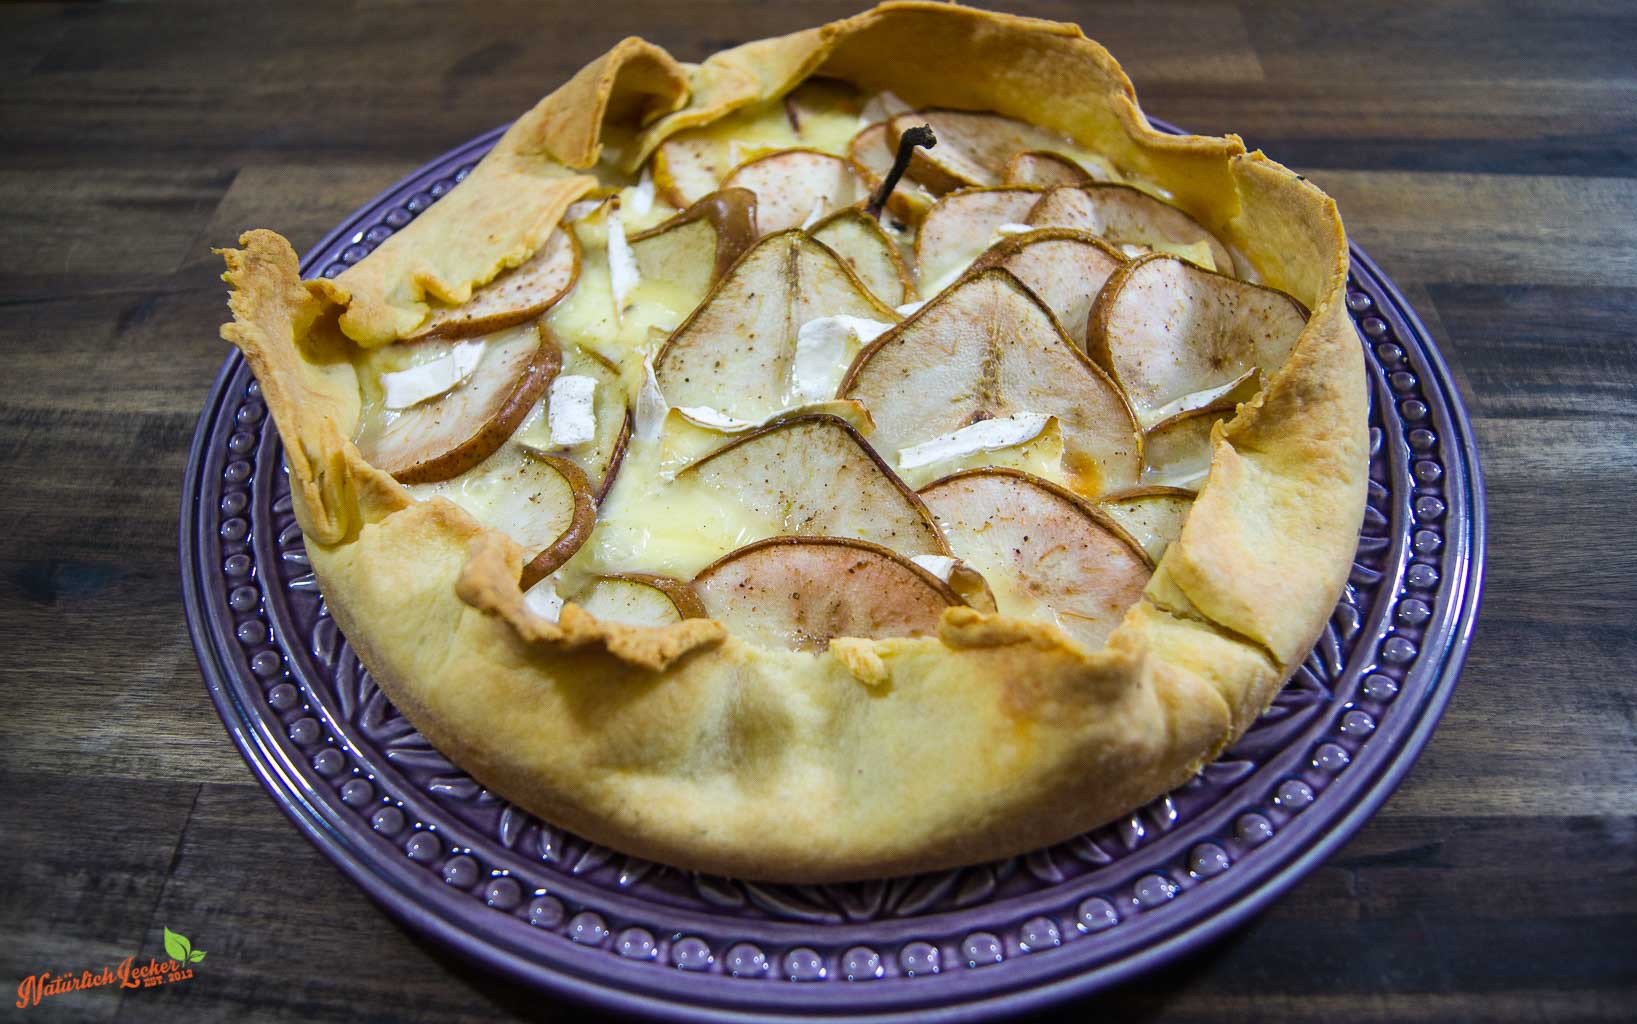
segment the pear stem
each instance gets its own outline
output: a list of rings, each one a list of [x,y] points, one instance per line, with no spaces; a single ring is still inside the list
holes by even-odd
[[[935,134],[930,125],[924,124],[906,130],[900,137],[895,159],[891,169],[880,187],[867,203],[866,211],[872,218],[879,219],[887,200],[907,169],[916,147],[933,148],[937,142]]]

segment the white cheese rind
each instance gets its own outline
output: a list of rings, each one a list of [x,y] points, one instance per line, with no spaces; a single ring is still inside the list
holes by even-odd
[[[973,454],[977,452],[1012,447],[1034,439],[1044,430],[1050,416],[1026,412],[981,421],[899,451],[898,468],[907,470]]]
[[[652,356],[644,358],[644,380],[639,390],[636,402],[634,432],[636,438],[642,441],[654,441],[660,437],[669,408],[657,382]]]
[[[391,410],[406,409],[452,390],[474,372],[482,358],[485,343],[480,340],[456,343],[444,357],[405,370],[381,374],[384,408]]]
[[[683,417],[696,425],[716,431],[730,433],[741,432],[760,425],[760,421],[754,421],[739,419],[707,406],[694,406],[692,407],[677,407],[676,411]]]
[[[622,313],[631,294],[640,282],[640,274],[637,263],[626,238],[621,218],[617,212],[608,218],[607,233],[607,252],[610,284],[616,317]]]
[[[597,382],[595,378],[579,375],[558,375],[552,382],[548,396],[547,413],[551,444],[556,447],[570,447],[589,442],[595,438],[596,428],[594,405]]]
[[[870,319],[843,315],[816,318],[803,324],[798,330],[794,357],[791,368],[791,392],[797,402],[817,402],[832,398],[855,352],[893,326]]]
[[[564,602],[563,598],[559,596],[555,588],[556,580],[552,577],[548,577],[533,585],[524,595],[524,603],[526,608],[535,615],[554,623],[558,621]]]
[[[950,579],[954,568],[957,563],[957,559],[943,555],[930,555],[924,554],[911,557],[910,561],[947,583]]]
[[[1139,409],[1139,419],[1145,430],[1173,416],[1210,406],[1243,386],[1259,373],[1258,367],[1253,367],[1234,379],[1224,384],[1184,395],[1162,406],[1147,410]]]

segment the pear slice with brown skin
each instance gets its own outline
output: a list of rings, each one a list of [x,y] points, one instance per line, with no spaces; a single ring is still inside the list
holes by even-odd
[[[1127,260],[1119,251],[1090,233],[1073,229],[1051,228],[1010,237],[992,247],[974,264],[974,269],[999,266],[1009,270],[1049,308],[1066,334],[1076,342],[1083,343],[1092,305],[1106,281]]]
[[[1165,485],[1196,492],[1201,487],[1208,473],[1212,456],[1211,433],[1214,424],[1235,415],[1237,403],[1227,402],[1178,414],[1156,424],[1145,433],[1143,483],[1151,485]]]
[[[426,322],[406,340],[433,338],[453,339],[485,334],[537,318],[569,292],[578,278],[581,256],[579,242],[572,232],[559,229],[553,230],[539,250],[519,266],[503,271],[489,283],[477,288],[466,302],[453,306],[435,304]]]
[[[839,388],[838,397],[859,400],[869,409],[877,427],[870,440],[878,450],[892,454],[986,419],[1024,413],[1056,416],[1064,445],[1063,463],[1075,490],[1091,496],[1136,483],[1141,465],[1141,441],[1134,413],[1117,387],[1062,331],[1048,309],[1007,270],[990,267],[969,275],[859,353]]]
[[[961,604],[958,595],[940,579],[884,547],[859,540],[828,537],[774,537],[739,548],[703,569],[692,583],[707,613],[743,640],[766,647],[820,652],[836,637],[878,638],[935,635],[943,609]]]
[[[583,589],[563,597],[600,620],[635,625],[666,625],[686,619],[708,617],[698,596],[686,582],[665,576],[630,572],[603,575],[592,578]]]
[[[688,309],[701,300],[710,288],[758,238],[756,195],[746,189],[726,189],[709,194],[679,214],[629,239],[630,249],[642,279],[665,281],[691,298]]]
[[[1264,379],[1271,377],[1286,360],[1306,323],[1307,315],[1301,304],[1287,294],[1208,271],[1173,256],[1153,253],[1123,265],[1107,282],[1093,307],[1087,334],[1087,353],[1118,381],[1139,411],[1160,409],[1186,396],[1233,383],[1259,368]]]
[[[530,324],[488,335],[480,362],[468,377],[448,392],[395,414],[379,411],[363,419],[356,442],[365,460],[405,484],[445,480],[478,465],[502,446],[538,401],[561,366],[561,353],[542,325]],[[441,346],[445,342],[433,340],[413,344]]]
[[[1001,615],[1054,618],[1070,636],[1092,648],[1101,646],[1131,606],[1139,600],[1154,566],[1144,549],[1112,519],[1075,494],[1046,481],[1013,470],[982,469],[953,474],[922,489],[921,494],[947,534],[958,555],[991,582]]]
[[[1216,270],[1229,274],[1235,266],[1232,253],[1221,241],[1183,211],[1130,186],[1111,184],[1062,185],[1048,190],[1025,218],[1030,225],[1042,227],[1069,227],[1083,229],[1115,245],[1130,244],[1157,249],[1166,245],[1187,246],[1203,242],[1208,244]]]
[[[807,232],[832,249],[843,259],[875,297],[888,305],[896,306],[913,301],[917,295],[913,281],[897,247],[877,222],[860,208],[856,206],[835,212],[811,226]]]
[[[890,123],[894,139],[907,128],[924,123],[931,126],[940,142],[936,148],[916,152],[910,168],[910,176],[938,194],[969,186],[994,186],[1003,183],[1006,166],[1019,153],[1063,146],[1066,140],[1029,124],[994,113],[940,109],[930,109],[896,116]]]
[[[893,166],[896,150],[896,135],[892,134],[887,123],[879,122],[865,127],[854,136],[848,147],[849,158],[866,172],[872,192],[883,184]],[[887,207],[894,215],[911,224],[918,223],[938,198],[917,182],[906,178],[901,180],[886,201]]]
[[[763,235],[807,226],[809,219],[825,216],[867,198],[870,188],[867,173],[849,159],[810,149],[787,149],[760,156],[741,164],[724,179],[723,189],[741,188],[753,192],[757,199],[757,224]]]
[[[978,257],[994,243],[997,229],[1007,223],[1022,223],[1043,194],[1038,190],[1026,188],[970,188],[944,195],[928,212],[919,227],[915,242],[916,275],[921,293],[930,296],[940,282]]]
[[[806,414],[783,419],[739,438],[682,469],[676,476],[677,486],[702,485],[721,493],[721,501],[741,504],[758,520],[769,524],[769,535],[853,537],[887,546],[905,556],[950,554],[946,542],[919,498],[902,482],[853,428],[836,416]]]
[[[1042,187],[1090,182],[1095,179],[1076,161],[1057,153],[1037,150],[1019,153],[1013,156],[1006,165],[1002,174],[1003,184]]]
[[[572,461],[584,471],[599,503],[611,487],[627,446],[633,423],[633,416],[619,369],[597,352],[571,345],[563,357],[562,374],[588,376],[597,382],[593,398],[594,435],[590,441],[567,448],[550,447],[552,452]],[[549,390],[548,404],[541,412],[549,416]],[[532,436],[526,429],[523,435]]]
[[[655,361],[655,376],[666,401],[673,407],[708,407],[739,420],[761,421],[786,407],[798,333],[803,324],[823,316],[848,315],[886,323],[895,323],[899,316],[875,298],[837,254],[798,229],[767,236],[746,253],[666,342]]]
[[[1125,529],[1144,549],[1152,560],[1157,563],[1168,546],[1177,539],[1193,503],[1195,493],[1182,488],[1150,485],[1123,490],[1106,496],[1098,502],[1098,506]]]

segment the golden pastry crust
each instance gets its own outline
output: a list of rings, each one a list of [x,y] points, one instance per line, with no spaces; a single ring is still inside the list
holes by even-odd
[[[271,232],[249,232],[227,256],[235,321],[222,334],[247,353],[286,444],[298,518],[332,614],[384,690],[427,737],[488,788],[589,839],[676,866],[758,879],[817,882],[935,869],[1022,852],[1101,824],[1185,781],[1251,724],[1317,638],[1347,577],[1362,516],[1367,472],[1366,385],[1361,351],[1343,307],[1347,241],[1333,202],[1297,175],[1228,138],[1175,137],[1150,128],[1116,62],[1075,27],[935,3],[892,3],[827,26],[735,48],[689,68],[641,40],[626,40],[523,116],[458,188],[335,282],[300,282],[294,252]],[[937,637],[837,641],[818,655],[753,647],[706,619],[648,628],[599,622],[570,603],[555,624],[532,614],[521,598],[519,548],[445,500],[414,502],[400,485],[365,462],[350,441],[360,415],[347,346],[376,346],[413,333],[426,317],[425,295],[454,303],[542,245],[569,203],[597,185],[584,173],[607,143],[634,169],[670,134],[787,91],[816,71],[924,104],[994,110],[1064,134],[1173,193],[1172,201],[1250,260],[1264,279],[1314,310],[1288,362],[1237,416],[1214,429],[1212,469],[1182,532],[1105,648],[1088,652],[1052,626],[957,607],[944,611]],[[982,66],[1012,68],[1009,75],[970,75]],[[899,60],[912,49],[938,60]]]

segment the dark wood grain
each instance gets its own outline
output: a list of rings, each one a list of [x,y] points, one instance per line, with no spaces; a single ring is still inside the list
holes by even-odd
[[[162,954],[162,927],[186,932],[211,958],[189,985],[60,997],[28,1013],[52,1020],[581,1020],[591,1016],[456,963],[390,921],[292,829],[251,778],[209,706],[182,622],[175,542],[179,487],[193,421],[225,351],[215,334],[225,300],[211,250],[252,225],[278,228],[303,250],[353,207],[426,159],[513,115],[620,37],[643,33],[685,59],[853,11],[845,2],[572,4],[521,0],[456,8],[401,4],[22,6],[0,7],[0,782],[6,877],[0,884],[0,989],[30,974]],[[1490,489],[1489,579],[1469,663],[1443,724],[1403,788],[1348,846],[1247,927],[1209,950],[1060,1015],[1192,1021],[1630,1020],[1637,1003],[1637,370],[1637,10],[1626,4],[1073,3],[1039,0],[1014,9],[1079,22],[1123,59],[1150,113],[1201,130],[1238,132],[1336,195],[1352,234],[1398,279],[1444,348],[1470,403]]]

